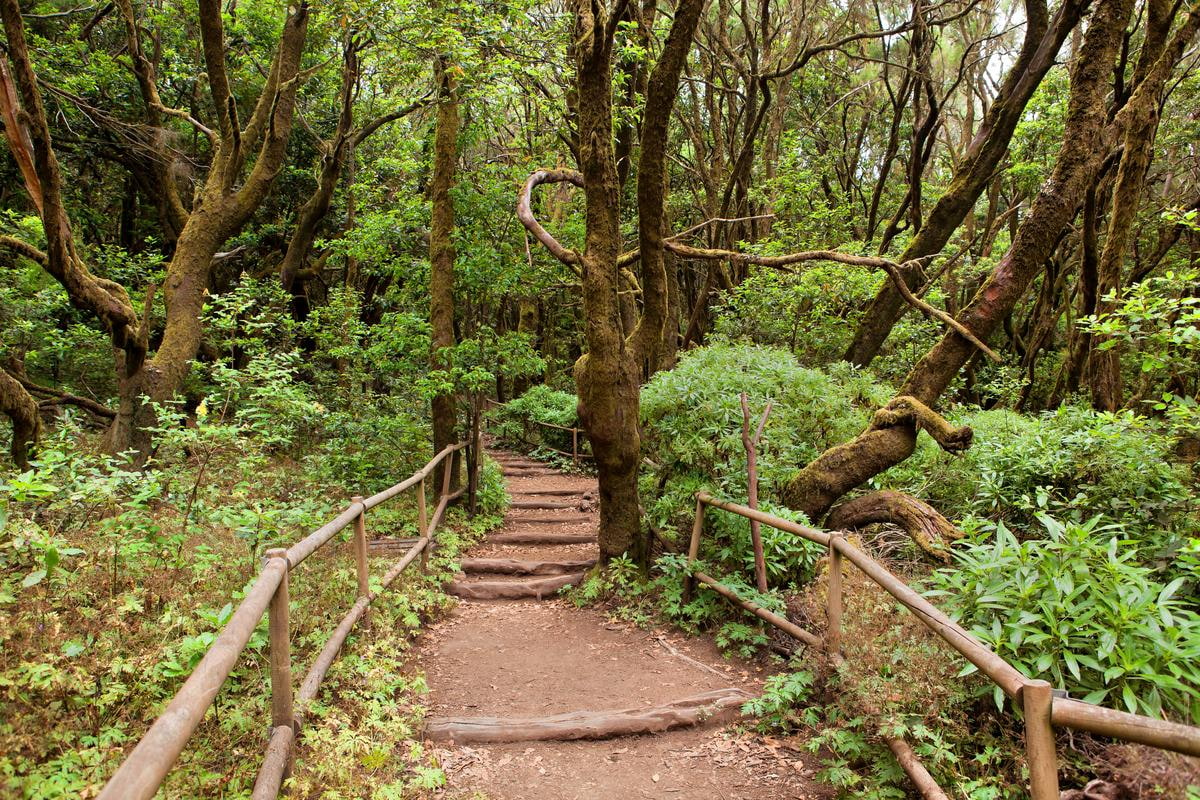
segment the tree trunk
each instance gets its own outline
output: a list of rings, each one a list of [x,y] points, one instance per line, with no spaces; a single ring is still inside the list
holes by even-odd
[[[1115,310],[1123,284],[1124,258],[1133,229],[1152,155],[1160,118],[1160,108],[1166,80],[1200,24],[1200,12],[1192,12],[1177,32],[1169,47],[1167,40],[1177,7],[1166,0],[1155,0],[1148,4],[1147,32],[1134,76],[1135,91],[1123,111],[1130,118],[1123,137],[1123,146],[1112,197],[1110,216],[1098,264],[1097,313],[1101,314]],[[1090,385],[1093,405],[1100,410],[1115,411],[1123,405],[1123,388],[1119,348],[1098,349],[1105,337],[1093,337],[1090,361]]]
[[[40,435],[41,427],[38,404],[20,383],[5,370],[0,369],[0,411],[9,417],[12,424],[11,456],[14,464],[19,470],[28,470],[30,449],[35,446]]]
[[[1123,119],[1107,125],[1104,100],[1109,76],[1131,13],[1132,0],[1101,0],[1094,12],[1083,43],[1073,65],[1064,139],[1052,174],[1038,194],[1013,243],[958,320],[979,338],[985,341],[1011,312],[1047,260],[1065,226],[1072,220],[1113,139],[1113,130]],[[828,450],[804,468],[784,489],[787,505],[804,511],[817,522],[842,495],[907,458],[914,450],[918,432],[924,427],[946,450],[959,451],[971,443],[971,429],[953,429],[929,409],[977,349],[955,330],[949,330],[912,370],[896,399],[876,414],[868,428],[854,440]]]
[[[1045,0],[1026,1],[1027,27],[1018,60],[1009,71],[995,100],[989,108],[964,158],[957,167],[951,182],[898,260],[905,264],[940,252],[975,204],[1007,152],[1009,143],[1026,105],[1046,73],[1053,65],[1060,47],[1079,20],[1087,3],[1080,0],[1067,0],[1052,21],[1048,22]],[[843,359],[860,366],[870,365],[892,329],[908,308],[903,297],[890,281],[885,281],[867,311]],[[909,264],[904,272],[905,283],[912,290],[917,289],[923,271],[918,266]]]
[[[430,189],[432,212],[430,236],[430,282],[431,370],[448,370],[450,366],[444,351],[455,346],[454,317],[455,247],[453,241],[455,222],[454,204],[451,192],[455,183],[455,171],[458,154],[459,106],[452,66],[444,57],[439,57],[435,66],[438,96],[434,141],[434,159]],[[435,453],[457,442],[457,393],[451,391],[435,395],[431,401],[432,422]],[[460,484],[456,458],[443,461],[440,470],[452,469],[450,491],[456,491]]]
[[[172,401],[188,374],[203,337],[201,314],[208,293],[214,255],[229,238],[237,233],[264,201],[286,157],[286,149],[293,122],[309,16],[307,4],[301,2],[287,18],[263,88],[245,127],[239,130],[235,104],[226,73],[222,8],[216,0],[200,0],[200,24],[209,83],[220,130],[212,133],[215,154],[201,194],[181,232],[163,284],[166,316],[163,340],[151,361],[141,364],[128,357],[118,357],[118,376],[121,393],[118,415],[109,434],[109,447],[118,452],[135,450],[140,464],[150,453],[150,430],[156,422],[153,404]],[[247,150],[257,147],[256,159],[244,178]]]

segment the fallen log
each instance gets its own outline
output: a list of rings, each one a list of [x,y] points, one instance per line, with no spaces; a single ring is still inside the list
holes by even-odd
[[[452,741],[456,744],[595,739],[654,733],[712,722],[725,722],[740,716],[740,708],[751,696],[742,690],[730,688],[712,691],[675,701],[662,706],[608,711],[577,711],[543,717],[514,718],[474,717],[435,717],[427,722],[425,732],[426,738],[437,741]]]
[[[561,588],[580,582],[586,573],[579,572],[571,574],[552,577],[517,581],[480,581],[476,582],[452,581],[446,586],[446,593],[457,597],[476,600],[509,600],[534,598],[539,600],[553,595]]]
[[[470,574],[505,574],[528,575],[548,575],[574,573],[588,570],[596,563],[596,559],[561,561],[534,561],[498,558],[465,558],[460,561],[460,571]]]
[[[495,534],[486,541],[496,544],[568,544],[591,543],[597,541],[597,534],[578,534],[530,531]]]

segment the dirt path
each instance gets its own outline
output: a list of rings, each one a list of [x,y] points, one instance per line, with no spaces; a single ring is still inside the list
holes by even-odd
[[[707,798],[766,800],[830,796],[812,783],[813,756],[711,719],[670,731],[597,740],[462,743],[481,718],[496,718],[506,729],[512,721],[578,712],[629,711],[633,716],[708,692],[759,691],[764,674],[753,665],[724,660],[709,640],[687,638],[675,632],[640,629],[556,598],[557,588],[542,593],[542,599],[471,599],[481,595],[512,594],[577,579],[573,572],[596,557],[595,479],[565,475],[512,453],[492,452],[504,466],[512,505],[504,526],[465,556],[464,567],[494,568],[501,558],[504,572],[466,573],[448,589],[463,598],[456,609],[424,634],[419,656],[431,690],[430,735],[441,740],[434,744],[448,779],[446,798],[577,800],[608,798]],[[548,533],[552,539],[585,539],[581,541],[539,543]],[[436,733],[448,718],[458,722]],[[447,730],[460,739],[446,741]],[[731,698],[731,710],[741,701]]]

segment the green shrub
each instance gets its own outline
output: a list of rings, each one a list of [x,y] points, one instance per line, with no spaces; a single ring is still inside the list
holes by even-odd
[[[880,392],[864,375],[844,367],[837,376],[802,367],[786,350],[746,345],[715,345],[686,353],[674,370],[657,374],[642,390],[641,407],[644,426],[643,452],[655,466],[644,478],[643,502],[656,526],[682,533],[690,529],[695,493],[702,490],[743,502],[747,495],[746,457],[741,438],[742,416],[739,394],[746,391],[754,426],[768,400],[773,404],[759,449],[758,463],[760,507],[775,514],[801,519],[771,499],[796,470],[826,448],[856,434],[867,418],[857,403],[878,403]],[[703,556],[726,571],[752,568],[749,529],[746,519],[716,510],[708,515],[710,531]],[[813,558],[806,544],[764,528],[769,573],[776,584],[804,577]]]
[[[847,347],[868,302],[878,289],[881,275],[870,270],[849,268],[841,264],[813,263],[794,275],[766,268],[753,271],[747,279],[723,296],[715,312],[713,342],[746,342],[758,345],[785,348],[807,366],[837,361]]]
[[[543,384],[537,384],[518,397],[501,406],[494,407],[487,413],[488,427],[506,446],[521,448],[543,444],[570,452],[571,447],[570,432],[546,428],[535,423],[542,423],[565,427],[578,427],[577,408],[577,399],[574,394],[553,389]]]
[[[995,525],[994,541],[957,550],[955,567],[934,574],[932,595],[944,597],[948,610],[981,640],[1029,677],[1046,679],[1091,703],[1102,703],[1156,716],[1165,709],[1192,722],[1200,722],[1200,619],[1176,594],[1184,581],[1181,577],[1164,586],[1149,568],[1139,565],[1136,543],[1123,538],[1120,526],[1101,526],[1098,517],[1084,523],[1063,522],[1046,515],[1037,516],[1047,536],[1020,542],[1003,523]]]
[[[1018,529],[1033,527],[1036,515],[1043,512],[1080,521],[1099,515],[1123,526],[1128,536],[1152,547],[1148,557],[1170,552],[1196,523],[1192,513],[1192,500],[1181,469],[1171,463],[1171,439],[1158,433],[1148,420],[1130,413],[1105,413],[1073,405],[1032,417],[1008,411],[977,411],[955,416],[954,422],[969,425],[976,431],[973,446],[961,456],[947,455],[923,437],[914,456],[876,479],[878,485],[902,489],[923,498],[953,519],[977,515],[993,521],[1003,521]]]

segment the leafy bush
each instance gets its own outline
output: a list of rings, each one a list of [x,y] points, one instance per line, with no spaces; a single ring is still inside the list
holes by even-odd
[[[1149,421],[1130,412],[1106,413],[1075,406],[1065,406],[1032,418],[1007,411],[978,411],[955,416],[954,422],[969,425],[976,431],[973,446],[961,456],[949,456],[924,439],[912,457],[875,480],[879,485],[904,489],[927,500],[948,516],[961,518],[976,515],[1017,528],[1032,527],[1039,512],[1081,521],[1099,514],[1124,527],[1126,535],[1150,546],[1149,557],[1172,551],[1180,539],[1197,524],[1192,514],[1192,500],[1181,470],[1170,462],[1171,439],[1157,433]]]
[[[535,423],[543,423],[565,427],[578,427],[577,408],[577,399],[574,394],[553,389],[543,384],[537,384],[518,397],[487,412],[489,430],[507,446],[516,447],[544,444],[570,451],[571,444],[569,432],[546,428]]]
[[[1184,580],[1179,578],[1165,585],[1156,580],[1153,570],[1138,564],[1136,543],[1122,539],[1120,526],[1100,526],[1098,517],[1085,523],[1061,522],[1047,515],[1037,515],[1048,537],[1020,542],[1003,523],[995,525],[995,542],[957,551],[955,568],[939,570],[934,577],[932,595],[945,597],[949,611],[985,643],[1029,677],[1043,677],[1091,702],[1125,706],[1129,711],[1157,716],[1164,710],[1200,723],[1200,617],[1175,596]]]
[[[858,432],[867,416],[854,406],[857,399],[877,394],[848,371],[838,378],[800,366],[791,354],[781,349],[743,345],[715,345],[685,353],[674,370],[659,373],[642,389],[641,400],[645,454],[669,474],[693,473],[709,481],[713,490],[731,497],[745,497],[745,453],[741,439],[742,417],[739,394],[746,391],[754,423],[769,400],[772,404],[757,462],[763,495],[787,480],[791,473],[828,447]]]
[[[715,310],[713,342],[743,342],[786,349],[804,364],[815,365],[837,361],[848,345],[867,303],[879,288],[880,275],[869,270],[848,268],[844,265],[816,263],[795,274],[788,274],[766,268],[753,271],[749,277],[725,295]]]
[[[641,399],[644,433],[643,451],[656,466],[645,476],[643,497],[649,516],[660,528],[689,531],[695,493],[703,489],[725,498],[744,500],[747,494],[746,457],[741,438],[742,416],[739,394],[746,391],[754,425],[768,400],[773,404],[759,449],[758,462],[761,508],[795,520],[801,517],[771,501],[772,495],[796,470],[826,448],[856,433],[867,416],[855,404],[861,401],[878,402],[880,391],[861,374],[845,368],[836,376],[801,367],[786,350],[745,345],[716,345],[686,353],[674,370],[657,374],[643,389]],[[715,510],[707,515],[711,533],[705,537],[704,559],[720,566],[719,573],[752,569],[749,529],[746,519]],[[769,573],[776,584],[804,577],[815,556],[807,543],[765,528],[763,534]]]

